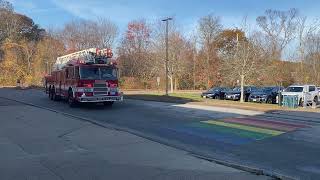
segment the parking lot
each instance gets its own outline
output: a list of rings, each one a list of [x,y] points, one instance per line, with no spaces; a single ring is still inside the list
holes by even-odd
[[[292,108],[297,108],[298,106],[305,107],[311,107],[316,108],[317,105],[319,105],[319,90],[316,86],[312,85],[291,85],[286,88],[277,86],[262,87],[248,86],[243,87],[243,93],[240,87],[231,88],[225,87],[214,87],[206,91],[202,92],[201,97],[214,99],[225,100],[241,101],[241,98],[245,102],[250,102],[272,104],[278,104],[281,106]]]

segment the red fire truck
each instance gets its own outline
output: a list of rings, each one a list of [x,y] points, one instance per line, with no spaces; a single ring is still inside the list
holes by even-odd
[[[80,103],[103,103],[108,106],[112,106],[115,101],[122,101],[123,97],[118,87],[118,70],[115,62],[111,59],[113,55],[111,49],[104,49],[100,50],[95,48],[91,48],[62,56],[57,58],[56,62],[53,67],[53,71],[51,75],[45,76],[45,90],[51,100],[65,99],[71,107],[73,107]]]

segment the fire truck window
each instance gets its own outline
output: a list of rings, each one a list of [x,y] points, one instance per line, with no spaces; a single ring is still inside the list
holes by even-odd
[[[69,72],[67,67],[66,72],[66,78],[69,79]]]
[[[110,79],[116,78],[117,74],[117,73],[116,69],[110,68],[100,68],[101,74],[101,79],[107,79],[105,80]]]
[[[95,67],[82,67],[80,71],[80,75],[81,79],[100,79],[100,75],[99,68]]]
[[[311,92],[315,91],[315,86],[310,86],[309,88],[309,92]]]
[[[70,67],[66,69],[66,79],[71,79],[75,76],[74,75],[73,67]]]
[[[75,67],[74,70],[74,76],[75,78],[79,78],[79,67]]]
[[[99,79],[108,80],[112,80],[117,78],[117,70],[115,68],[103,67],[81,67],[80,71],[80,75],[81,79]]]
[[[69,74],[68,72],[69,76],[68,78],[71,79],[74,77],[74,69],[75,68],[71,67],[69,69],[68,67]]]
[[[57,75],[57,81],[60,81],[61,79],[61,72],[58,72]]]

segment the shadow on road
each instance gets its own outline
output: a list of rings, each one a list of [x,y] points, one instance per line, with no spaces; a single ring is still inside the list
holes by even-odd
[[[142,94],[130,94],[128,95],[124,95],[124,98],[135,99],[139,100],[152,101],[168,102],[171,103],[179,103],[181,104],[191,102],[200,102],[198,101],[190,98],[178,97],[162,95],[158,95]]]

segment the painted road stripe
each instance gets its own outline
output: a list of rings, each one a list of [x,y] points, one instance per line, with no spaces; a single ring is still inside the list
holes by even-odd
[[[247,138],[239,136],[234,134],[228,133],[223,133],[215,131],[210,130],[205,128],[187,127],[181,126],[183,127],[168,128],[168,130],[170,130],[174,132],[181,133],[206,139],[212,140],[217,142],[221,142],[226,144],[239,145],[246,144],[251,142],[255,140],[253,139]]]
[[[287,123],[271,121],[263,120],[259,119],[245,118],[231,118],[227,119],[223,119],[223,122],[229,123],[233,123],[245,125],[253,126],[257,127],[270,129],[282,131],[292,131],[297,129],[300,128],[296,125],[291,124]]]
[[[258,132],[254,132],[240,129],[232,128],[221,126],[214,125],[206,123],[202,123],[198,122],[199,123],[193,123],[188,125],[191,127],[204,128],[212,131],[217,132],[233,134],[243,137],[248,138],[255,140],[261,140],[270,137],[272,137],[272,135]]]
[[[221,126],[232,128],[240,129],[249,131],[256,132],[260,133],[269,134],[273,136],[276,136],[284,133],[284,132],[276,130],[267,129],[256,127],[249,126],[238,124],[228,123],[220,121],[217,121],[210,120],[206,121],[200,121],[204,123],[211,124]]]

